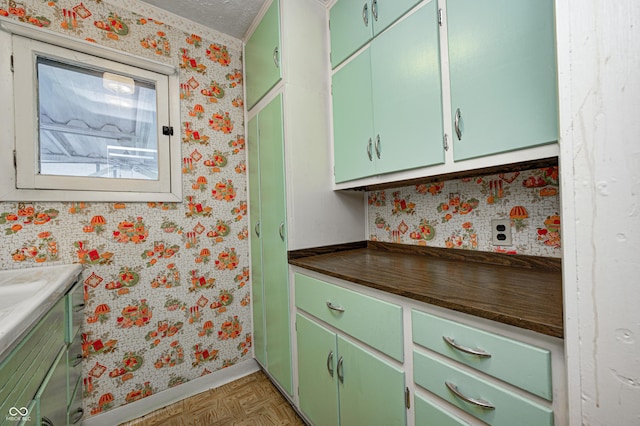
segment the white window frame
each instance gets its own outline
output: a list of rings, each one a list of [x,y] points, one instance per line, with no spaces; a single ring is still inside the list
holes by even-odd
[[[0,20],[0,59],[0,201],[135,201],[182,202],[179,75],[176,67],[125,53],[120,51],[24,24]],[[38,143],[39,131],[38,121],[36,55],[111,71],[152,82],[156,85],[158,138],[158,180],[110,178],[94,178],[63,176],[39,175]],[[163,135],[162,126],[173,127],[173,135]]]

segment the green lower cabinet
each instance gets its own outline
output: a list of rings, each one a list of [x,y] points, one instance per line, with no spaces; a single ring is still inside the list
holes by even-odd
[[[285,179],[283,119],[282,112],[282,95],[278,95],[259,112],[249,123],[249,168],[252,236],[251,237],[253,306],[254,312],[254,336],[256,348],[256,356],[269,373],[288,393],[292,395],[291,349],[289,319],[289,291],[288,276]]]
[[[468,426],[469,424],[450,413],[418,394],[416,394],[414,400],[415,424],[417,426]]]
[[[414,381],[420,386],[479,419],[493,426],[511,426],[516,424],[520,426],[549,426],[554,424],[553,410],[547,406],[543,406],[504,387],[500,386],[481,377],[463,370],[454,365],[436,358],[428,354],[415,350],[413,354],[414,368]]]
[[[403,370],[388,362],[381,357],[333,332],[312,320],[297,314],[299,396],[301,409],[314,425],[404,425],[406,421],[405,394],[405,379]]]

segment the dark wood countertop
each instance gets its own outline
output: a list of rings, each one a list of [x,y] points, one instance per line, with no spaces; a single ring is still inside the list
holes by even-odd
[[[333,251],[327,247],[290,252],[289,263],[313,271],[419,301],[556,337],[563,338],[563,310],[561,264],[559,259],[448,249],[433,248],[374,242],[335,246]]]

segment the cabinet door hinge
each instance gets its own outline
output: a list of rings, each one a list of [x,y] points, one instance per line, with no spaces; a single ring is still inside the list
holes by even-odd
[[[13,161],[14,169],[18,168],[17,167],[17,157],[16,150],[13,150]]]
[[[408,386],[405,390],[405,404],[407,409],[410,409],[410,392],[408,388]]]
[[[10,69],[13,74],[14,71],[14,57],[12,53],[10,60]]]
[[[440,7],[440,9],[438,9],[438,22],[439,26],[442,26],[443,24],[443,11]]]
[[[447,134],[445,132],[443,139],[443,146],[445,151],[448,151],[449,147]]]

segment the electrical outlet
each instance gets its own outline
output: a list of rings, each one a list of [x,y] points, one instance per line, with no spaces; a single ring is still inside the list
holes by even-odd
[[[510,219],[492,219],[491,222],[492,244],[498,246],[508,246],[512,245],[512,240]]]

